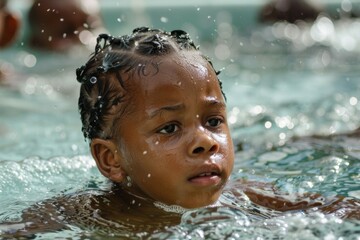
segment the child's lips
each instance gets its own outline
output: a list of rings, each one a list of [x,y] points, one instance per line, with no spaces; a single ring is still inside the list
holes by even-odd
[[[201,186],[209,186],[218,185],[221,181],[221,172],[219,167],[217,166],[213,166],[209,167],[205,168],[207,169],[202,170],[188,178],[188,181],[194,184]]]

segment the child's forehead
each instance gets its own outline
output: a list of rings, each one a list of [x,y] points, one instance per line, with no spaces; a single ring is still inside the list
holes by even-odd
[[[204,58],[199,55],[191,54],[176,54],[165,57],[158,58],[145,65],[139,64],[139,68],[143,67],[143,71],[134,71],[141,74],[134,75],[136,79],[137,78],[141,81],[147,82],[148,84],[154,81],[159,82],[169,83],[170,84],[180,80],[185,82],[188,80],[193,83],[202,79],[216,77],[216,74],[209,64]]]

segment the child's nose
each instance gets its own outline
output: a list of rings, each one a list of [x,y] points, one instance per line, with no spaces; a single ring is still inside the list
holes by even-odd
[[[193,134],[192,132],[192,140],[189,147],[189,154],[193,156],[196,155],[200,155],[205,153],[209,153],[212,154],[218,152],[219,148],[219,143],[211,136],[211,132],[210,132],[206,129],[200,126],[200,128],[199,126]]]

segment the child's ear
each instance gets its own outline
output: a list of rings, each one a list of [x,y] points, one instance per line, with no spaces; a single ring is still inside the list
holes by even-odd
[[[96,138],[91,140],[91,151],[92,155],[96,162],[98,168],[101,173],[106,177],[115,182],[119,183],[123,181],[126,176],[126,172],[124,170],[121,166],[121,158],[117,151],[117,146],[113,141]]]

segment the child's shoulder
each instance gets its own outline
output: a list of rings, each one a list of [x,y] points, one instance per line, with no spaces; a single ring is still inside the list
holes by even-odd
[[[155,207],[152,202],[126,194],[126,192],[117,190],[113,191],[84,191],[52,198],[39,202],[24,210],[21,216],[21,221],[17,222],[0,223],[0,236],[23,237],[27,237],[42,233],[64,230],[68,229],[68,226],[76,226],[82,229],[96,229],[101,232],[115,234],[128,233],[132,233],[136,234],[145,230],[151,232],[165,227],[174,225],[180,223],[180,215],[166,213],[160,209]]]

